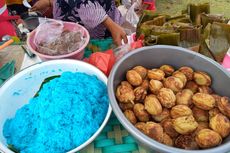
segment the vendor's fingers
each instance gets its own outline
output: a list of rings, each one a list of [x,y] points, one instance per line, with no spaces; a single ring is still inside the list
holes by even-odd
[[[32,7],[28,10],[30,11],[33,12],[31,11],[36,11],[37,10],[35,6]]]
[[[128,39],[126,34],[124,34],[123,33],[122,38],[125,44],[129,43],[128,42]]]
[[[30,9],[31,12],[35,11],[39,11],[39,7],[37,5],[39,4],[35,3]]]

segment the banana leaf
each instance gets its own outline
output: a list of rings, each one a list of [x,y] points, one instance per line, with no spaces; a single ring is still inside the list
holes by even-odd
[[[39,93],[44,85],[52,80],[56,78],[59,78],[61,76],[59,75],[54,75],[56,76],[52,76],[45,79],[44,80],[41,85],[39,89],[35,95],[34,97],[38,97],[39,95]]]
[[[150,20],[153,20],[154,18],[159,16],[159,14],[152,11],[144,10],[142,15],[141,16],[138,24],[139,26],[143,23]]]
[[[182,27],[178,29],[180,30],[178,30],[180,33],[181,46],[187,48],[199,45],[201,41],[201,26],[195,26],[193,27]]]
[[[150,46],[158,44],[165,45],[169,45],[178,46],[180,41],[180,34],[178,33],[164,33],[166,34],[162,34],[155,36],[157,35],[151,35],[147,37],[146,36],[144,42],[146,46]]]
[[[157,17],[152,20],[144,22],[142,25],[150,25],[163,26],[166,21],[166,20],[165,16],[159,16]]]
[[[152,46],[157,44],[157,36],[151,35],[147,37],[146,37],[144,41],[145,46]]]
[[[205,28],[208,24],[209,23],[213,24],[212,23],[214,22],[225,23],[227,23],[227,19],[225,19],[223,15],[216,15],[201,13],[203,14],[200,14],[201,21],[201,25]]]
[[[209,14],[210,12],[210,4],[208,3],[204,3],[202,4],[189,4],[188,7],[188,14],[189,14],[191,19],[193,23],[198,23],[199,17],[200,14],[203,13]]]
[[[137,25],[136,34],[138,39],[141,35],[142,34],[141,30],[141,27],[144,22],[152,20],[157,17],[159,16],[159,14],[152,11],[144,10],[142,15],[140,17],[139,21]]]
[[[19,153],[21,152],[14,147],[14,146],[9,144],[8,146],[8,150],[9,149],[15,153]]]
[[[204,42],[202,38],[200,49],[199,52],[199,53],[214,60],[215,60],[208,47],[205,41]]]
[[[155,25],[141,25],[140,29],[138,31],[139,36],[138,37],[141,35],[144,35],[146,37],[150,35],[152,30],[154,26]]]
[[[205,27],[203,35],[201,37],[201,44],[200,48],[199,53],[204,55],[205,56],[206,56],[214,60],[215,60],[213,55],[212,54],[209,49],[209,47],[207,43],[207,40],[209,40],[210,32],[211,28],[211,24],[210,23]]]
[[[188,23],[192,23],[192,22],[188,15],[182,14],[184,15],[181,15],[169,18],[167,21],[168,22],[177,23],[175,22]]]
[[[141,35],[145,35],[143,36],[147,37],[151,35],[158,35],[168,33],[174,33],[175,31],[173,27],[171,26],[165,27],[167,26],[162,26],[150,25],[142,24],[140,28],[139,33]]]
[[[210,34],[209,39],[209,48],[214,57],[216,61],[221,63],[222,62],[225,55],[230,47],[230,25],[223,23],[214,22],[211,26]]]
[[[184,28],[193,28],[193,25],[190,23],[174,22],[176,23],[174,23],[167,22],[163,25],[165,26],[169,27],[167,26],[171,27],[169,26],[173,27],[177,32],[179,30],[177,29]]]
[[[157,35],[166,34],[175,33],[175,29],[171,26],[166,26],[168,27],[164,26],[152,26],[151,31],[151,35]]]
[[[157,44],[168,45],[179,46],[180,38],[180,33],[170,33],[166,34],[162,34],[157,37]]]

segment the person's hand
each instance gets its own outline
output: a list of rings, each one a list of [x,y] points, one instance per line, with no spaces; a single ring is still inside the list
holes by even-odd
[[[106,27],[111,33],[114,43],[119,46],[122,45],[122,39],[127,45],[128,41],[128,40],[125,32],[122,27],[117,24],[114,22],[108,17],[103,23]]]
[[[42,12],[50,7],[51,7],[51,1],[49,0],[38,0],[32,7],[30,10],[31,11],[37,11]]]

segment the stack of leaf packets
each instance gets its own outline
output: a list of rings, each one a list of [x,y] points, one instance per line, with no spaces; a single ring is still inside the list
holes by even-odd
[[[155,12],[149,11],[145,11],[144,10],[137,27],[137,38],[144,35],[144,42],[146,46],[149,46],[159,44],[179,46],[186,48],[197,48],[198,52],[215,60],[220,63],[221,63],[226,53],[230,46],[230,25],[227,24],[228,20],[221,15],[210,14],[210,3],[204,3],[202,4],[189,4],[186,10],[182,11],[182,14],[178,16],[172,16],[164,14],[159,14]]]

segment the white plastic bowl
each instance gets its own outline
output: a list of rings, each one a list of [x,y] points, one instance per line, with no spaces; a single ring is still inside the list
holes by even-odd
[[[40,86],[45,78],[56,75],[59,75],[66,71],[75,72],[82,72],[86,73],[90,75],[95,75],[102,81],[107,85],[107,78],[100,70],[93,66],[87,63],[81,61],[66,59],[61,60],[54,60],[36,64],[30,67],[23,70],[8,80],[0,89],[0,147],[0,152],[7,153],[14,153],[7,148],[6,140],[3,135],[3,126],[6,119],[14,117],[16,111],[24,105],[29,102],[29,99],[31,99],[39,89]],[[99,129],[84,143],[78,147],[73,149],[68,153],[73,153],[78,151],[82,149],[92,142],[99,134],[102,130],[108,121],[112,111],[110,104],[109,105],[108,110],[105,118]]]

